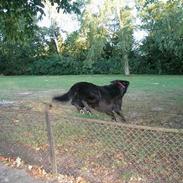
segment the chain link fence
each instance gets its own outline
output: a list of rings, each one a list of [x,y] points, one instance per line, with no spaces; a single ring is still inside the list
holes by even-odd
[[[1,108],[0,121],[0,154],[4,156],[15,157],[20,157],[25,163],[38,165],[44,167],[47,171],[51,171],[49,157],[48,144],[46,127],[45,118],[42,112],[38,111],[25,110],[23,109],[19,110],[15,109]]]
[[[0,154],[7,156],[12,156],[19,157],[29,164],[35,164],[44,167],[44,169],[50,172],[52,171],[67,175],[84,177],[88,182],[103,183],[121,183],[125,182],[132,183],[179,183],[183,182],[183,130],[174,129],[158,128],[125,124],[100,120],[66,116],[62,115],[58,115],[49,110],[48,118],[45,118],[45,114],[44,110],[36,111],[20,109],[16,110],[2,109],[0,119]],[[45,121],[51,124],[50,128],[46,125]],[[51,129],[51,135],[47,132]],[[56,166],[52,165],[56,162]]]

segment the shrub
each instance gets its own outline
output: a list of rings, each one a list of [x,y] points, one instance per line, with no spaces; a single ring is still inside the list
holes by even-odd
[[[69,57],[64,57],[57,55],[53,55],[49,57],[48,58],[42,59],[37,60],[30,65],[30,74],[37,75],[46,75],[48,74],[53,75],[57,75],[61,74],[65,75],[70,74],[80,74],[81,72],[80,70],[82,63],[75,60]]]

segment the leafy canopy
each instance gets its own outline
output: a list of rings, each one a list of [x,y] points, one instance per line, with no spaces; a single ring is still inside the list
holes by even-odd
[[[27,37],[30,37],[33,33],[35,31],[33,31],[36,27],[35,21],[35,17],[38,17],[38,19],[41,19],[44,14],[44,4],[46,0],[10,0],[0,0],[0,33],[4,40],[8,39],[12,41],[15,40],[22,40]],[[52,5],[56,4],[57,5],[57,9],[58,13],[62,8],[65,13],[69,13],[73,12],[76,13],[80,13],[79,6],[81,3],[81,1],[71,2],[73,1],[65,0],[47,0],[50,1]]]

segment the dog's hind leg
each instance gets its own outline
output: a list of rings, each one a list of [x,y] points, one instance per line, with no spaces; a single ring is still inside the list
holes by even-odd
[[[126,122],[126,120],[122,112],[120,111],[115,111],[117,115],[118,114],[119,115],[122,122]]]
[[[86,101],[82,100],[82,104],[84,104],[84,108],[87,114],[91,115],[92,113],[89,106]]]
[[[78,111],[82,114],[86,113],[84,111],[84,107],[85,107],[83,103],[78,99],[77,98],[73,98],[71,102],[71,104],[75,106]]]
[[[74,105],[81,114],[85,114],[86,113],[91,115],[91,110],[90,110],[88,105],[85,101],[81,99],[77,96],[76,96],[72,99],[71,104]]]
[[[114,112],[113,111],[111,112],[106,112],[107,115],[111,116],[111,120],[117,122]]]

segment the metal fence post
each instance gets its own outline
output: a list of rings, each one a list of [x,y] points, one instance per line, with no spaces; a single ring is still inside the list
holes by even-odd
[[[57,169],[56,156],[56,152],[54,139],[53,134],[52,127],[50,122],[49,113],[49,108],[51,108],[47,105],[46,104],[45,113],[45,117],[47,129],[47,134],[49,147],[49,151],[51,163],[51,167],[52,171],[53,174],[57,174]]]

